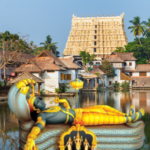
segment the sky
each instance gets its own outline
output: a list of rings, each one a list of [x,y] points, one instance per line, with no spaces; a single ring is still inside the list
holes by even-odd
[[[128,27],[132,25],[132,24],[128,22],[134,18],[134,17],[139,16],[141,19],[141,21],[146,21],[150,16],[150,10],[149,8],[150,4],[150,0],[0,0],[0,32],[5,32],[7,29],[11,33],[21,33],[21,35],[26,36],[27,42],[34,41],[34,45],[40,46],[40,43],[45,41],[48,34],[53,38],[52,42],[58,42],[57,46],[60,52],[61,56],[64,50],[71,28],[72,15],[74,14],[78,17],[86,16],[92,17],[92,15],[96,16],[99,14],[100,18],[102,15],[107,16],[107,14],[117,16],[122,15],[120,14],[125,13],[124,19],[125,29],[128,38],[128,42],[132,42],[134,38]]]

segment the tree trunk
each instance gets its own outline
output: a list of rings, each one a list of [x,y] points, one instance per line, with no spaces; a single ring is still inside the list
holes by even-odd
[[[140,40],[140,36],[138,35],[139,42],[142,47],[142,45]]]

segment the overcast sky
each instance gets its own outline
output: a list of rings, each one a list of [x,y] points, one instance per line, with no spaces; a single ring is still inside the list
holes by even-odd
[[[124,19],[125,29],[129,42],[134,39],[133,35],[127,27],[131,25],[128,21],[133,19],[133,17],[138,16],[141,18],[141,21],[146,21],[150,16],[150,10],[149,8],[150,4],[150,0],[0,0],[0,32],[5,32],[7,29],[11,33],[16,33],[20,32],[23,35],[28,35],[28,41],[33,41],[39,47],[40,42],[44,42],[48,34],[52,36],[53,42],[58,42],[57,46],[61,48],[58,49],[62,55],[64,49],[71,29],[71,25],[72,15],[74,14],[80,17],[89,15],[90,17],[99,15],[100,16],[109,14],[109,17],[113,15],[118,16],[123,13],[125,13]]]

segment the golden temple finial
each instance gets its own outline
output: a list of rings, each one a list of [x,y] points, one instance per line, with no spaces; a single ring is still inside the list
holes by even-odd
[[[84,19],[84,15],[83,13],[83,17]]]
[[[114,13],[112,16],[114,17]]]
[[[99,17],[99,14],[96,16]]]
[[[109,17],[109,14],[106,16]]]
[[[94,17],[94,15],[91,16]]]
[[[101,16],[104,17],[104,15]]]
[[[90,15],[86,16],[89,17],[89,16]]]

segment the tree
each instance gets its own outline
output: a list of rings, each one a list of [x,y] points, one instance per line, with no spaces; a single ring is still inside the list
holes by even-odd
[[[94,74],[97,75],[103,82],[103,88],[105,84],[104,85],[105,81],[105,79],[104,75],[101,75],[101,74],[97,72],[97,73]]]
[[[115,75],[115,70],[114,70],[112,65],[111,65],[109,61],[105,60],[103,61],[102,62],[102,66],[101,64],[100,69],[109,77],[114,77]]]
[[[143,24],[145,24],[147,28],[145,30],[143,35],[147,37],[150,37],[150,18],[148,18],[148,22],[144,21],[143,20]]]
[[[83,63],[83,67],[86,71],[88,69],[86,64],[89,63],[90,67],[93,63],[91,62],[97,59],[95,59],[96,57],[96,55],[94,54],[90,55],[89,52],[82,51],[81,50],[79,55],[81,56]]]
[[[125,48],[121,47],[117,47],[115,51],[113,52],[121,53],[125,53]]]
[[[56,47],[57,42],[53,43],[52,42],[52,37],[51,39],[50,35],[47,35],[46,37],[46,41],[43,43],[39,43],[43,45],[44,45],[44,49],[48,51],[50,51],[56,55],[58,57],[59,57],[59,53],[60,54],[58,50],[57,52],[57,45]]]
[[[18,63],[18,58],[21,57],[22,52],[26,53],[30,53],[33,49],[30,46],[24,39],[25,38],[20,38],[18,34],[12,34],[8,31],[3,32],[5,33],[0,33],[0,69],[1,69],[5,66],[11,64]],[[5,51],[9,51],[9,55],[5,55],[2,50],[4,48]]]
[[[140,22],[140,18],[138,16],[134,17],[134,18],[135,19],[128,21],[134,25],[127,28],[130,29],[131,29],[131,34],[133,31],[133,34],[135,37],[138,36],[139,42],[142,47],[142,45],[140,39],[140,35],[144,33],[144,29],[146,28],[143,24],[142,26],[143,22]]]

